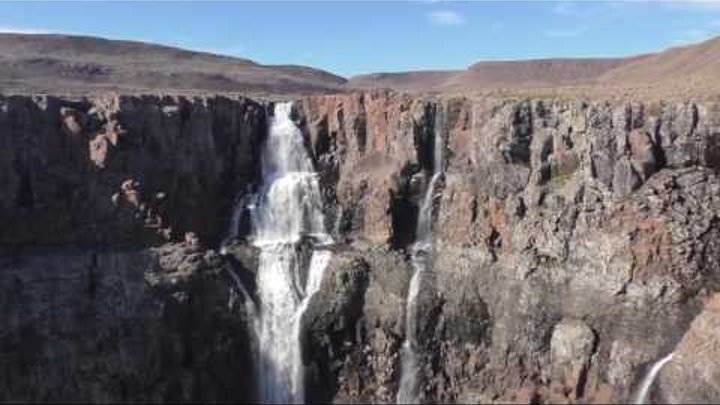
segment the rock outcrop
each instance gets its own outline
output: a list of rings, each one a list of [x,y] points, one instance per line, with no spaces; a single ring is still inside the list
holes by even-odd
[[[252,399],[254,392],[253,361],[243,301],[225,268],[239,263],[205,250],[225,234],[236,194],[253,184],[259,159],[255,151],[265,133],[265,106],[243,98],[112,97],[74,100],[51,97],[0,97],[0,220],[3,224],[0,236],[0,401],[129,402],[230,402]]]
[[[696,317],[676,348],[673,358],[662,370],[657,382],[661,398],[659,402],[664,403],[709,404],[717,402],[720,389],[720,294],[716,294],[707,303],[704,310]]]
[[[700,298],[717,289],[720,276],[716,262],[720,247],[716,241],[719,186],[717,140],[720,135],[720,109],[714,104],[674,103],[665,104],[615,103],[553,100],[415,99],[391,93],[377,92],[359,95],[316,97],[305,101],[299,109],[306,126],[310,146],[324,173],[326,187],[334,202],[341,235],[359,250],[382,243],[402,252],[413,240],[419,196],[431,170],[428,152],[434,136],[443,137],[447,157],[442,190],[436,198],[435,217],[436,249],[430,283],[424,286],[421,300],[424,389],[423,398],[433,401],[623,401],[631,392],[641,366],[677,343],[698,309]],[[380,385],[371,379],[360,379],[366,392],[395,393],[399,362],[391,362],[396,378]],[[348,340],[357,358],[374,359],[384,355],[369,345]],[[583,333],[564,333],[565,320],[582,320]],[[574,358],[554,359],[558,346],[570,349]],[[362,400],[391,401],[392,397],[377,394]],[[341,382],[338,392],[351,391]],[[403,312],[404,301],[394,305]],[[368,292],[375,287],[371,277]]]
[[[404,339],[407,289],[412,273],[410,256],[421,199],[432,174],[435,139],[441,137],[445,160],[434,198],[433,222],[434,248],[418,297],[418,354],[423,385],[420,397],[427,402],[622,402],[628,398],[646,365],[675,348],[686,351],[713,338],[710,308],[690,326],[706,298],[720,289],[720,176],[720,106],[707,101],[662,103],[414,97],[385,91],[306,97],[296,102],[294,114],[321,179],[327,224],[337,242],[321,288],[304,313],[302,341],[309,401],[394,402],[400,375],[400,347]],[[242,401],[254,399],[252,343],[245,293],[254,301],[255,252],[246,245],[247,226],[222,256],[209,251],[225,237],[235,201],[258,185],[259,153],[267,119],[264,104],[245,99],[209,98],[112,97],[75,101],[57,98],[0,97],[0,177],[4,179],[0,206],[2,259],[0,312],[5,322],[0,340],[1,400],[61,400],[65,399],[112,400]],[[698,395],[717,395],[715,362],[693,364],[704,379]],[[686,392],[669,382],[671,373],[683,372],[671,363],[661,377],[662,397],[684,402]],[[132,378],[156,382],[146,388]]]
[[[265,128],[265,112],[263,106],[250,100],[219,97],[190,99],[179,97],[109,97],[93,99],[70,100],[47,96],[35,98],[12,96],[0,98],[0,176],[3,186],[0,193],[0,220],[3,224],[0,240],[2,247],[22,247],[27,245],[98,247],[113,245],[142,246],[147,243],[167,241],[193,230],[204,243],[216,243],[215,237],[225,231],[235,194],[254,182],[259,156],[254,149],[261,143]]]

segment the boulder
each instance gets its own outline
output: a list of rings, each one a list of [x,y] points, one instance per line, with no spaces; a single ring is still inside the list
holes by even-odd
[[[578,394],[581,394],[582,387],[590,358],[594,350],[596,336],[592,329],[581,321],[573,320],[564,320],[556,325],[553,331],[550,345],[552,370],[553,378]]]

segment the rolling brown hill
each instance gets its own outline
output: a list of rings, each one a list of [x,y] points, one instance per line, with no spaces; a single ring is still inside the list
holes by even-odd
[[[365,75],[354,76],[349,79],[347,86],[360,89],[366,89],[382,87],[405,91],[435,91],[440,90],[447,81],[457,75],[459,71],[455,70],[447,70],[445,71],[418,71],[404,72],[382,73],[373,73]]]
[[[493,89],[567,85],[592,82],[601,75],[628,62],[628,59],[545,59],[541,60],[513,61],[490,61],[477,63],[464,70],[430,71],[388,73],[377,73],[349,78],[348,86],[362,88],[385,87],[407,91],[452,91],[456,92],[488,90]]]
[[[473,93],[540,94],[575,94],[630,97],[704,97],[720,95],[720,37],[697,44],[673,48],[661,52],[624,58],[572,59],[553,59],[518,61],[479,62],[464,70],[435,72],[386,73],[356,76],[349,79],[347,86],[365,88],[384,87],[414,92]]]
[[[296,93],[337,91],[347,80],[327,72],[302,66],[276,66],[262,65],[250,60],[201,52],[195,52],[166,46],[130,41],[109,40],[100,38],[59,35],[44,35],[0,34],[0,91],[7,92],[78,93],[113,90],[127,92],[171,91],[228,92]]]
[[[408,92],[434,92],[438,93],[534,95],[590,95],[629,97],[700,97],[720,94],[720,37],[690,46],[672,48],[662,52],[625,58],[571,59],[547,59],[520,61],[499,61],[479,62],[463,70],[418,71],[361,75],[347,79],[319,69],[292,65],[263,65],[251,60],[139,42],[61,35],[0,34],[0,93],[86,93],[112,91],[128,93],[159,92],[248,93],[279,95],[324,92],[341,92],[356,89],[387,88]]]
[[[472,65],[466,71],[461,71],[443,83],[443,88],[458,91],[464,89],[547,86],[568,85],[592,82],[601,75],[626,63],[627,59],[545,59],[543,60],[484,62]]]
[[[715,38],[698,44],[672,48],[662,52],[631,60],[607,72],[600,77],[599,81],[605,83],[625,83],[629,82],[658,83],[690,79],[711,81],[717,83],[720,79],[720,38]]]

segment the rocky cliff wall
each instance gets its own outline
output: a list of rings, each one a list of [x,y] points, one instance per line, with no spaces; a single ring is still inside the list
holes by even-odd
[[[87,403],[150,402],[234,402],[248,399],[254,388],[251,349],[246,327],[247,317],[237,291],[229,286],[220,256],[195,247],[169,244],[162,247],[139,251],[112,252],[68,251],[26,253],[2,257],[0,278],[2,326],[0,338],[0,402],[56,402]]]
[[[412,270],[409,259],[420,202],[432,172],[435,136],[443,139],[444,172],[434,199],[435,250],[419,296],[422,396],[427,401],[622,402],[630,395],[647,364],[673,350],[702,306],[702,298],[720,289],[718,229],[720,144],[720,106],[710,103],[608,103],[597,101],[421,98],[380,91],[304,98],[295,102],[295,114],[322,180],[328,224],[339,241],[322,287],[305,314],[303,341],[310,400],[394,402],[400,371],[399,349],[405,334],[405,301]],[[211,252],[225,233],[235,197],[257,186],[259,153],[267,118],[264,104],[245,99],[210,98],[114,97],[75,101],[53,98],[0,98],[0,174],[3,178],[0,243],[4,251],[0,282],[5,292],[0,306],[5,324],[1,350],[3,399],[69,399],[76,392],[89,400],[248,400],[253,398],[252,347],[240,298],[227,269],[233,267],[252,296],[254,265],[241,237],[225,257]],[[683,393],[664,383],[661,394],[672,399]],[[91,286],[112,286],[114,293],[90,294]],[[110,339],[110,348],[82,344]],[[133,378],[158,382],[148,387],[132,383]],[[116,308],[114,296],[135,304]],[[92,373],[101,361],[117,365]],[[58,308],[57,318],[46,317],[48,308]],[[74,391],[69,384],[93,391]],[[32,358],[18,353],[43,353]]]
[[[226,231],[236,194],[255,183],[259,159],[255,150],[265,135],[265,106],[247,99],[113,96],[74,100],[57,97],[0,97],[0,252],[0,401],[127,402],[233,402],[251,399],[254,391],[253,357],[243,302],[227,268],[243,271],[238,261],[229,262],[210,249]]]
[[[363,317],[356,317],[355,331],[336,342],[319,339],[317,344],[335,355],[336,398],[392,402],[400,372],[398,350],[404,335],[404,302],[411,270],[408,265],[374,259],[378,253],[364,246],[386,245],[402,256],[412,241],[419,200],[432,171],[432,137],[443,136],[446,160],[442,186],[435,199],[435,252],[432,269],[420,293],[424,398],[433,401],[622,401],[629,397],[645,364],[672,350],[700,306],[699,299],[717,289],[720,281],[718,227],[720,105],[709,103],[617,103],[547,100],[412,99],[401,95],[375,92],[360,95],[315,97],[300,105],[311,145],[337,202],[339,232],[351,242],[370,283],[364,284]],[[340,261],[333,269],[343,274],[349,264]],[[338,322],[348,318],[338,309]],[[322,318],[331,317],[325,305]]]
[[[235,194],[255,179],[258,155],[254,150],[264,135],[265,107],[248,99],[160,97],[116,97],[70,100],[46,96],[36,97],[0,97],[0,174],[3,186],[0,192],[0,219],[4,225],[0,237],[2,247],[34,245],[99,247],[126,245],[135,246],[166,241],[193,231],[203,240],[210,242],[225,228]]]

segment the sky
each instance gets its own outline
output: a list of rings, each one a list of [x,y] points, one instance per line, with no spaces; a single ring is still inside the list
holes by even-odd
[[[144,41],[247,58],[263,64],[299,64],[324,69],[346,77],[365,73],[415,70],[462,69],[480,60],[530,59],[536,58],[624,56],[645,53],[704,40],[720,34],[720,0],[670,1],[508,1],[462,2],[425,0],[397,2],[304,2],[300,1],[246,2],[0,2],[0,32],[47,33],[62,33]]]

